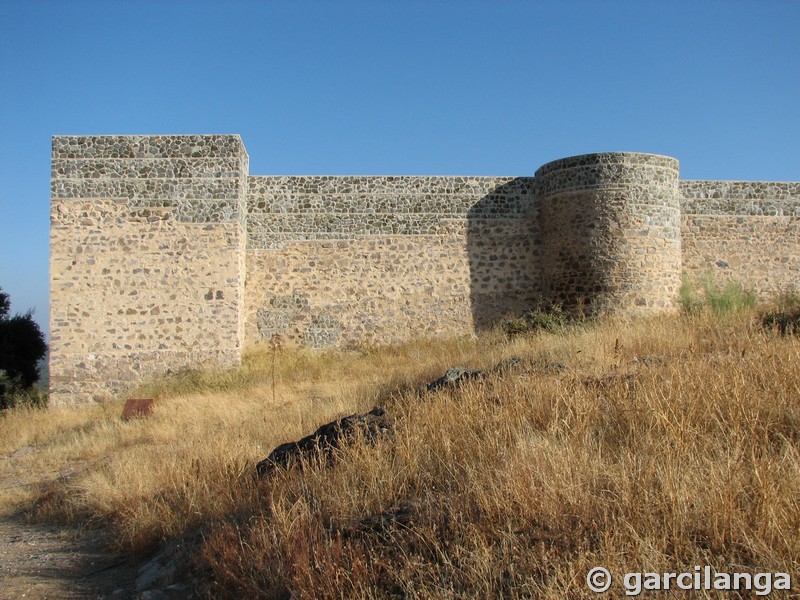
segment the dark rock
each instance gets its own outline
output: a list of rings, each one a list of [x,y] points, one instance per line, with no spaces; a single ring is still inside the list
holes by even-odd
[[[257,464],[256,471],[259,477],[269,474],[279,467],[287,467],[298,462],[303,458],[309,458],[321,452],[329,461],[333,459],[334,451],[354,439],[359,431],[367,443],[371,443],[394,429],[390,418],[382,407],[375,407],[370,412],[361,414],[354,414],[321,426],[312,434],[296,442],[289,442],[280,445],[273,450],[268,457]]]
[[[587,387],[602,390],[610,389],[616,386],[621,386],[626,388],[630,388],[637,383],[636,375],[632,373],[625,374],[612,374],[600,377],[589,377],[582,380],[582,383]]]
[[[486,376],[485,372],[478,370],[473,370],[462,367],[456,367],[450,369],[440,378],[432,382],[428,383],[426,387],[427,391],[435,391],[443,388],[456,387],[466,381],[482,378]]]
[[[488,372],[479,370],[468,369],[464,367],[455,367],[450,369],[440,378],[426,385],[426,391],[430,392],[446,388],[456,388],[464,382],[484,378],[491,374],[506,374],[510,372],[530,373],[560,373],[568,368],[561,362],[549,362],[539,366],[532,364],[530,359],[518,356],[514,356],[503,360]]]
[[[357,525],[362,530],[377,533],[384,533],[397,526],[408,526],[411,522],[414,515],[413,511],[408,507],[404,507],[396,510],[385,512],[361,519]]]
[[[527,374],[541,374],[560,373],[567,369],[566,365],[560,362],[553,362],[538,360],[535,361],[528,358],[518,356],[514,356],[500,362],[494,367],[493,372],[500,373],[506,373],[510,371],[515,371]]]
[[[795,307],[789,309],[770,312],[763,315],[761,319],[761,324],[763,328],[769,331],[774,331],[782,335],[796,335],[800,334],[800,308]]]
[[[499,373],[520,368],[524,363],[524,359],[518,356],[515,356],[502,360],[493,370]]]

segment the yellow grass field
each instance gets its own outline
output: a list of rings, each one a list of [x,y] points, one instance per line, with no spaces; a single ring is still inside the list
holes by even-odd
[[[26,472],[64,475],[45,487],[20,487],[0,493],[0,511],[23,506],[35,517],[113,528],[120,550],[145,555],[173,538],[200,529],[204,538],[195,558],[205,594],[214,598],[518,598],[591,598],[585,577],[591,568],[602,565],[617,578],[606,597],[625,597],[622,575],[629,572],[691,572],[705,565],[720,573],[787,573],[795,590],[773,590],[774,598],[800,594],[800,340],[762,327],[755,309],[718,315],[710,311],[638,321],[608,320],[575,326],[558,333],[534,333],[507,339],[500,331],[475,338],[327,352],[262,348],[251,351],[239,370],[189,373],[144,386],[130,396],[158,398],[153,416],[129,422],[120,421],[122,402],[50,411],[12,410],[0,417],[0,455],[35,445]],[[333,467],[317,460],[261,481],[254,478],[255,464],[280,443],[301,438],[329,420],[382,405],[394,421],[395,433],[373,445],[357,443],[340,451]],[[489,370],[510,357],[521,358],[516,366],[455,388],[429,393],[419,391],[454,365]],[[736,597],[718,589],[679,593],[688,598],[750,597],[754,590]]]

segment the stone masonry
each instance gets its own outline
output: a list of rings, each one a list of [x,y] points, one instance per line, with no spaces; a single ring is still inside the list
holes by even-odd
[[[135,136],[127,137],[58,137],[53,140],[51,209],[51,320],[50,403],[56,404],[102,398],[154,374],[209,362],[233,365],[239,361],[244,341],[243,331],[245,222],[244,200],[249,159],[238,136]]]
[[[160,373],[203,364],[236,364],[245,346],[269,341],[278,334],[284,342],[318,348],[394,342],[416,337],[463,335],[490,327],[505,315],[520,314],[546,300],[595,313],[652,314],[673,309],[682,275],[697,277],[712,271],[720,280],[737,280],[765,295],[792,288],[800,260],[800,183],[679,181],[678,160],[648,153],[601,153],[558,160],[541,167],[534,177],[249,176],[247,152],[236,135],[55,137],[53,141],[51,220],[51,404],[101,400]]]

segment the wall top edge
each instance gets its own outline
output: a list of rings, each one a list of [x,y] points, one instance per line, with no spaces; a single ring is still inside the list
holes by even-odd
[[[734,185],[738,186],[751,185],[783,185],[800,186],[800,181],[793,181],[785,180],[781,181],[777,180],[710,180],[688,179],[680,179],[680,186],[688,186],[695,185],[699,186],[712,185]]]
[[[221,158],[236,157],[250,159],[239,133],[188,134],[177,133],[173,134],[111,134],[89,135],[72,134],[52,136],[52,159],[119,159],[142,158],[160,159],[169,158]],[[610,151],[575,155],[554,160],[541,165],[534,174],[520,175],[416,175],[396,174],[371,175],[359,174],[319,175],[299,174],[247,174],[246,165],[243,173],[253,180],[298,179],[304,178],[337,181],[352,179],[403,180],[411,179],[450,180],[470,180],[482,182],[521,180],[527,182],[567,169],[607,164],[627,164],[679,170],[679,159],[663,154],[627,151]],[[758,185],[800,186],[799,181],[697,179],[679,179],[681,187],[697,187],[715,185],[739,186]]]
[[[616,157],[620,158],[633,157],[649,157],[667,159],[673,161],[679,160],[677,158],[668,155],[656,153],[629,151],[606,151],[600,152],[587,153],[559,158],[552,161],[548,161],[544,166],[557,162],[574,159],[587,159],[604,157],[608,157],[612,158]]]
[[[99,134],[95,135],[89,134],[56,134],[51,137],[54,139],[108,139],[141,139],[164,138],[235,138],[242,142],[241,134],[230,134],[217,133],[213,134]]]
[[[537,177],[548,175],[560,170],[610,164],[627,164],[643,166],[644,165],[679,170],[679,160],[670,156],[659,154],[636,152],[601,152],[584,154],[561,158],[544,164],[536,170],[535,175]]]
[[[491,176],[479,175],[403,175],[395,174],[389,175],[339,174],[335,175],[313,174],[257,174],[248,176],[248,179],[257,180],[267,180],[316,179],[334,181],[340,181],[352,179],[394,179],[398,180],[409,179],[441,179],[486,181],[505,180],[511,181],[516,180],[531,182],[537,178],[533,175],[495,175]],[[722,184],[720,185],[789,185],[796,186],[800,185],[800,180],[795,181],[787,180],[732,180],[710,179],[680,179],[681,186]]]
[[[309,179],[332,180],[363,179],[383,179],[390,180],[394,179],[398,180],[409,179],[448,179],[488,181],[501,180],[519,180],[532,181],[535,177],[532,175],[514,176],[502,175],[493,176],[479,175],[415,175],[403,174],[379,175],[349,174],[328,175],[322,174],[283,175],[279,174],[259,174],[255,175],[249,175],[249,179]]]
[[[177,157],[198,158],[221,157],[247,157],[246,150],[239,134],[177,134],[173,135],[52,135],[52,159],[89,158],[95,159],[132,158],[173,158]]]

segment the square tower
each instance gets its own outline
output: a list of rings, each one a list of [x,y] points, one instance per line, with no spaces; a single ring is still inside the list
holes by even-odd
[[[101,399],[156,374],[209,362],[232,365],[239,362],[243,345],[244,253],[246,235],[245,198],[249,160],[239,135],[190,135],[182,136],[74,136],[53,138],[51,194],[51,322],[50,405]]]

